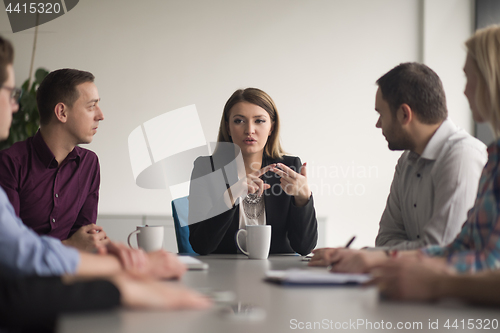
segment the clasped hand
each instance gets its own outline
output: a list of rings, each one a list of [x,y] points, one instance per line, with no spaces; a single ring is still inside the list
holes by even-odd
[[[63,244],[74,247],[80,250],[90,252],[96,249],[98,246],[105,245],[109,242],[109,239],[104,231],[102,227],[94,224],[89,224],[79,228],[71,237],[63,241]]]

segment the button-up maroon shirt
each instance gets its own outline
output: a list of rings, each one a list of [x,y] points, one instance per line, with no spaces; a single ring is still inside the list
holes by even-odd
[[[38,131],[33,137],[21,142],[16,143],[11,147],[0,152],[0,184],[7,194],[17,214],[27,226],[31,228],[40,235],[49,235],[62,240],[66,239],[82,226],[96,222],[100,179],[100,169],[97,155],[93,152],[80,147],[75,147],[60,166]]]

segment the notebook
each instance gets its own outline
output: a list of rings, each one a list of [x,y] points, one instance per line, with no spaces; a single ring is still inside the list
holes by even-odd
[[[284,271],[271,270],[266,273],[265,281],[286,285],[357,285],[365,283],[372,279],[371,274],[356,274],[334,273],[324,270],[307,270],[292,269]]]

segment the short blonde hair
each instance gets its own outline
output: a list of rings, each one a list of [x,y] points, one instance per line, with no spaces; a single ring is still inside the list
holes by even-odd
[[[477,86],[475,94],[478,111],[484,119],[489,121],[496,138],[500,137],[500,25],[492,25],[483,29],[477,30],[475,34],[467,40],[465,44],[469,55],[474,61],[477,73]]]
[[[233,142],[228,132],[228,125],[231,108],[238,103],[243,102],[247,102],[258,106],[264,109],[269,115],[274,127],[272,132],[268,139],[263,152],[269,157],[275,159],[279,159],[283,156],[284,152],[281,146],[279,134],[280,130],[280,122],[277,108],[274,102],[270,96],[262,90],[255,88],[247,88],[235,91],[226,103],[224,107],[219,129],[218,138],[217,142]]]

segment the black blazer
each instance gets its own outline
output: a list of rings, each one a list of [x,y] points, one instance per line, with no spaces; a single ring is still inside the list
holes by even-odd
[[[283,191],[280,186],[280,177],[272,172],[268,172],[261,178],[272,187],[264,192],[266,223],[272,226],[272,232],[270,253],[292,253],[296,252],[303,255],[310,253],[317,243],[317,223],[312,195],[306,205],[302,207],[295,206],[294,198]],[[190,242],[194,251],[203,255],[213,253],[237,253],[237,248],[235,242],[235,235],[239,227],[239,204],[216,216],[207,219],[201,222],[195,223],[190,219]],[[280,160],[264,157],[262,167],[275,163],[283,163],[299,173],[302,165],[299,157],[283,156]],[[192,180],[202,175],[212,171],[210,157],[200,157],[195,161]],[[191,185],[189,200],[190,214],[195,210],[197,204],[202,205],[210,200],[206,194],[200,196],[200,191]],[[213,159],[215,171],[228,163],[227,159]],[[225,178],[231,186],[237,181],[235,173],[228,172]],[[210,196],[219,198],[217,202],[221,202],[222,193],[211,193]]]

